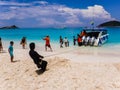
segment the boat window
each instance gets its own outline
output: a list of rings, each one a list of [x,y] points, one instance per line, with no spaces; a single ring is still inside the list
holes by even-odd
[[[93,37],[93,35],[96,39],[97,38],[100,32],[87,32],[87,36]]]
[[[103,35],[107,34],[107,31],[103,31],[102,34]]]

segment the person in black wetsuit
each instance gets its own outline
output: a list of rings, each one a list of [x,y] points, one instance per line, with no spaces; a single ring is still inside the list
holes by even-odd
[[[42,60],[44,57],[43,56],[38,54],[34,49],[35,49],[35,43],[30,43],[29,48],[30,46],[30,49],[29,54],[31,58],[32,58],[35,64],[36,64],[38,68],[41,68],[44,72],[46,69],[47,65],[47,61]]]

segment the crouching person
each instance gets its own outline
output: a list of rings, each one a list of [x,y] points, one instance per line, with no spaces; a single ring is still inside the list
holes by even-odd
[[[30,49],[29,54],[31,58],[32,58],[34,62],[40,70],[41,68],[43,72],[46,70],[47,65],[47,61],[42,60],[44,57],[40,55],[34,50],[35,48],[35,43],[30,43],[30,46],[29,44]]]

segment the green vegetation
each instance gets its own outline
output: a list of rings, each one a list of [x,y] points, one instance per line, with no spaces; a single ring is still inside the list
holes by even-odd
[[[99,25],[97,26],[99,27],[120,27],[120,22],[118,21],[111,21],[103,23]]]

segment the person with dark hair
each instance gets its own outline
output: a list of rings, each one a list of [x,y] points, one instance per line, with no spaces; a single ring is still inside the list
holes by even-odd
[[[21,40],[20,44],[22,45],[23,49],[25,49],[25,45],[27,44],[26,39],[26,37],[23,37]]]
[[[38,68],[43,70],[43,73],[46,69],[47,65],[47,61],[42,60],[44,57],[43,56],[38,54],[34,49],[35,49],[35,42],[34,44],[33,42],[29,44],[30,51],[29,52],[30,57],[32,58],[34,62],[37,66]]]
[[[82,38],[78,33],[77,37],[78,36],[77,38],[78,46],[81,46],[82,44]]]
[[[10,41],[10,45],[8,49],[9,55],[10,53],[11,62],[15,62],[13,60],[14,56],[13,51],[13,46],[14,42],[12,41]]]
[[[87,35],[86,30],[83,30],[80,35],[81,37],[82,35],[82,37]]]
[[[70,46],[69,45],[69,42],[66,36],[64,39],[65,48],[66,47]]]
[[[60,44],[60,48],[63,48],[63,40],[61,35],[60,37],[60,42],[59,40]]]
[[[76,39],[74,35],[73,37],[73,44],[75,47],[76,43]]]
[[[0,52],[3,51],[2,40],[0,36]]]
[[[47,47],[49,47],[52,52],[52,49],[50,43],[50,38],[51,37],[47,36],[44,38],[42,39],[46,41],[45,45],[45,49],[47,52]]]

